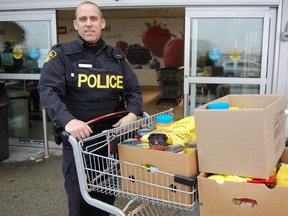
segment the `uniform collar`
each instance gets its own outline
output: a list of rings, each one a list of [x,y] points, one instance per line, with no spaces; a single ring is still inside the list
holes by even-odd
[[[103,50],[106,46],[106,45],[105,41],[101,38],[100,39],[97,43],[97,45],[93,47],[89,47],[87,43],[78,35],[77,39],[76,40],[77,42],[82,48],[87,49],[87,48],[92,51],[96,51]]]

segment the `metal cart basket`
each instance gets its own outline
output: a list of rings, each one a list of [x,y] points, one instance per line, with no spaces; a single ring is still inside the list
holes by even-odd
[[[145,117],[127,125],[107,130],[83,140],[77,141],[73,136],[66,134],[73,148],[81,193],[87,203],[108,212],[113,215],[158,215],[199,215],[197,201],[198,201],[197,192],[196,177],[190,179],[190,186],[184,185],[179,188],[167,187],[162,184],[169,178],[180,179],[174,174],[164,172],[160,170],[155,170],[151,167],[145,167],[124,161],[118,159],[117,147],[118,143],[122,143],[123,141],[135,138],[137,129],[154,128],[156,116],[164,114],[172,114],[173,109],[172,109],[153,115]],[[88,193],[93,190],[108,194],[127,199],[127,204],[122,208],[110,205],[99,200],[92,198]],[[123,174],[124,170],[133,169],[140,169],[147,169],[147,175],[158,172],[157,179],[149,182],[144,180],[131,179]],[[124,184],[128,182],[138,182],[140,186],[133,190],[126,190]],[[152,194],[139,193],[141,190],[145,190],[148,186],[152,190]],[[102,155],[97,153],[102,150]],[[190,201],[187,203],[187,196]],[[103,149],[105,153],[103,156]]]

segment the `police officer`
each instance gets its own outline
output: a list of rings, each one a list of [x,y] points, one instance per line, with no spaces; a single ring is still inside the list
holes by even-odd
[[[75,13],[74,28],[79,32],[76,41],[60,44],[53,46],[49,53],[41,72],[38,88],[42,107],[46,110],[52,121],[64,129],[78,140],[89,137],[94,133],[98,133],[105,129],[124,125],[136,120],[138,115],[142,112],[142,98],[140,89],[136,75],[125,60],[121,52],[106,44],[101,37],[101,30],[105,28],[105,20],[100,10],[96,4],[88,1],[84,1],[78,6]],[[72,147],[67,140],[63,140],[63,159],[62,170],[65,181],[65,189],[68,196],[69,216],[90,215],[108,215],[110,214],[91,206],[84,201],[80,193]],[[85,122],[99,116],[123,109],[123,104],[125,104],[126,115],[118,120],[99,125],[95,131],[88,125]],[[94,192],[91,196],[108,203],[113,204],[115,200],[114,196]]]

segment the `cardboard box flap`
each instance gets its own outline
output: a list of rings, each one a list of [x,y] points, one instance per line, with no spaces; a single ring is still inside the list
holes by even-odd
[[[246,94],[236,95],[230,94],[212,101],[204,105],[197,108],[198,109],[207,109],[207,105],[212,103],[219,102],[229,102],[231,106],[235,107],[239,107],[241,109],[266,109],[273,105],[278,99],[279,101],[279,95],[256,95]]]

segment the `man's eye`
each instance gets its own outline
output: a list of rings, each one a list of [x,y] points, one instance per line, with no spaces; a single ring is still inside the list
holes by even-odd
[[[98,20],[98,18],[96,17],[91,17],[91,21],[95,21],[94,22]]]
[[[88,19],[84,17],[78,19],[80,20],[78,21],[83,22],[87,20]]]

